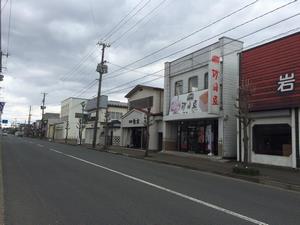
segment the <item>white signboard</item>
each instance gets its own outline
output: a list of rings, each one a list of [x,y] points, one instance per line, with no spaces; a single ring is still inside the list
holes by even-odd
[[[174,96],[171,101],[169,113],[169,115],[182,114],[188,114],[198,112],[207,112],[208,110],[208,90],[203,90],[201,91],[197,91],[177,96]]]
[[[209,65],[209,82],[208,109],[208,113],[217,114],[219,114],[220,110],[220,96],[221,98],[220,91],[221,76],[220,67],[221,59],[220,55],[220,51],[219,49],[215,49],[211,51],[211,55]]]

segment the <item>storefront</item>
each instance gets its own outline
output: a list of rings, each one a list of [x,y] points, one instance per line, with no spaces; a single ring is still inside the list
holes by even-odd
[[[121,128],[122,132],[121,139],[121,146],[139,149],[146,149],[147,145],[147,127],[148,125],[149,133],[149,150],[161,150],[162,142],[162,108],[163,102],[162,98],[163,94],[163,89],[161,88],[142,85],[138,85],[130,91],[125,97],[128,98],[129,111],[121,117]],[[149,121],[147,125],[147,117]]]
[[[289,167],[300,167],[300,161],[299,150],[300,146],[299,139],[299,131],[300,123],[299,119],[300,95],[300,32],[287,36],[245,51],[240,54],[241,67],[240,82],[248,84],[243,88],[247,88],[249,93],[248,103],[249,107],[249,125],[244,128],[241,120],[238,127],[239,132],[238,139],[238,160],[244,160],[244,154],[246,153],[250,162]],[[246,130],[249,137],[248,152],[244,152],[244,144],[243,139]]]
[[[164,114],[163,147],[163,151],[178,151],[213,155],[225,158],[236,158],[236,112],[234,96],[237,96],[239,70],[238,57],[237,52],[241,50],[243,43],[234,39],[223,37],[213,44],[187,55],[173,61],[165,63],[164,98]]]
[[[218,152],[218,120],[194,120],[196,121],[190,120],[192,121],[185,121],[177,122],[177,150],[179,151],[188,152],[203,153],[207,154],[211,153],[217,156]]]

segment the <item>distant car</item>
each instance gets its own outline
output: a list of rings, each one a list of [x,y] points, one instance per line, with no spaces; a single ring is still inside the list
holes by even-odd
[[[8,136],[8,133],[4,132],[3,131],[2,136]]]

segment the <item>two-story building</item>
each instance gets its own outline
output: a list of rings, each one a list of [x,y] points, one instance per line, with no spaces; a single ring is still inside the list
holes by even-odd
[[[67,136],[67,139],[72,140],[78,140],[79,138],[79,128],[78,130],[80,115],[82,114],[83,104],[85,105],[87,101],[87,99],[81,98],[69,97],[61,102],[61,115],[60,113],[61,122],[56,125],[58,126],[55,126],[55,138],[58,139],[65,139]],[[84,133],[83,136],[84,138]]]
[[[134,88],[125,96],[128,100],[129,110],[122,118],[121,127],[122,125],[122,146],[127,147],[143,149],[146,147],[146,121],[147,115],[150,111],[149,119],[150,123],[149,130],[149,150],[162,150],[162,128],[163,96],[163,89],[161,88],[142,85],[138,85]]]
[[[238,127],[241,135],[238,136],[238,159],[244,160],[244,146],[243,139],[244,129],[248,133],[249,141],[246,145],[248,148],[248,154],[246,153],[250,162],[297,168],[296,167],[300,168],[300,141],[299,143],[300,133],[299,129],[300,125],[300,47],[300,32],[296,33],[244,51],[240,54],[241,60],[241,65],[240,82],[247,84],[244,88],[248,90],[247,104],[249,107],[248,113],[250,121],[249,125],[245,129],[240,122]]]
[[[120,145],[121,137],[121,117],[128,112],[128,107],[127,103],[118,101],[114,101],[108,100],[108,96],[102,95],[100,99],[99,111],[99,115],[97,135],[96,144],[104,144],[105,140],[105,134],[107,131],[107,144],[112,145]],[[96,103],[97,98],[93,98],[88,101],[85,110],[89,114],[89,118],[85,125],[85,144],[92,144],[93,141],[94,125],[96,114]]]
[[[164,110],[163,149],[166,151],[177,151],[203,153],[223,157],[236,157],[236,112],[235,103],[237,96],[239,69],[239,64],[238,51],[242,50],[243,42],[226,37],[222,37],[215,43],[173,61],[165,63],[164,96]]]

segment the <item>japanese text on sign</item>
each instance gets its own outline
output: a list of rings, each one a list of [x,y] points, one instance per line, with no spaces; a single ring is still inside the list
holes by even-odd
[[[295,78],[294,73],[288,74],[288,73],[284,75],[281,75],[279,78],[277,91],[282,92],[289,92],[294,90],[294,88]]]

